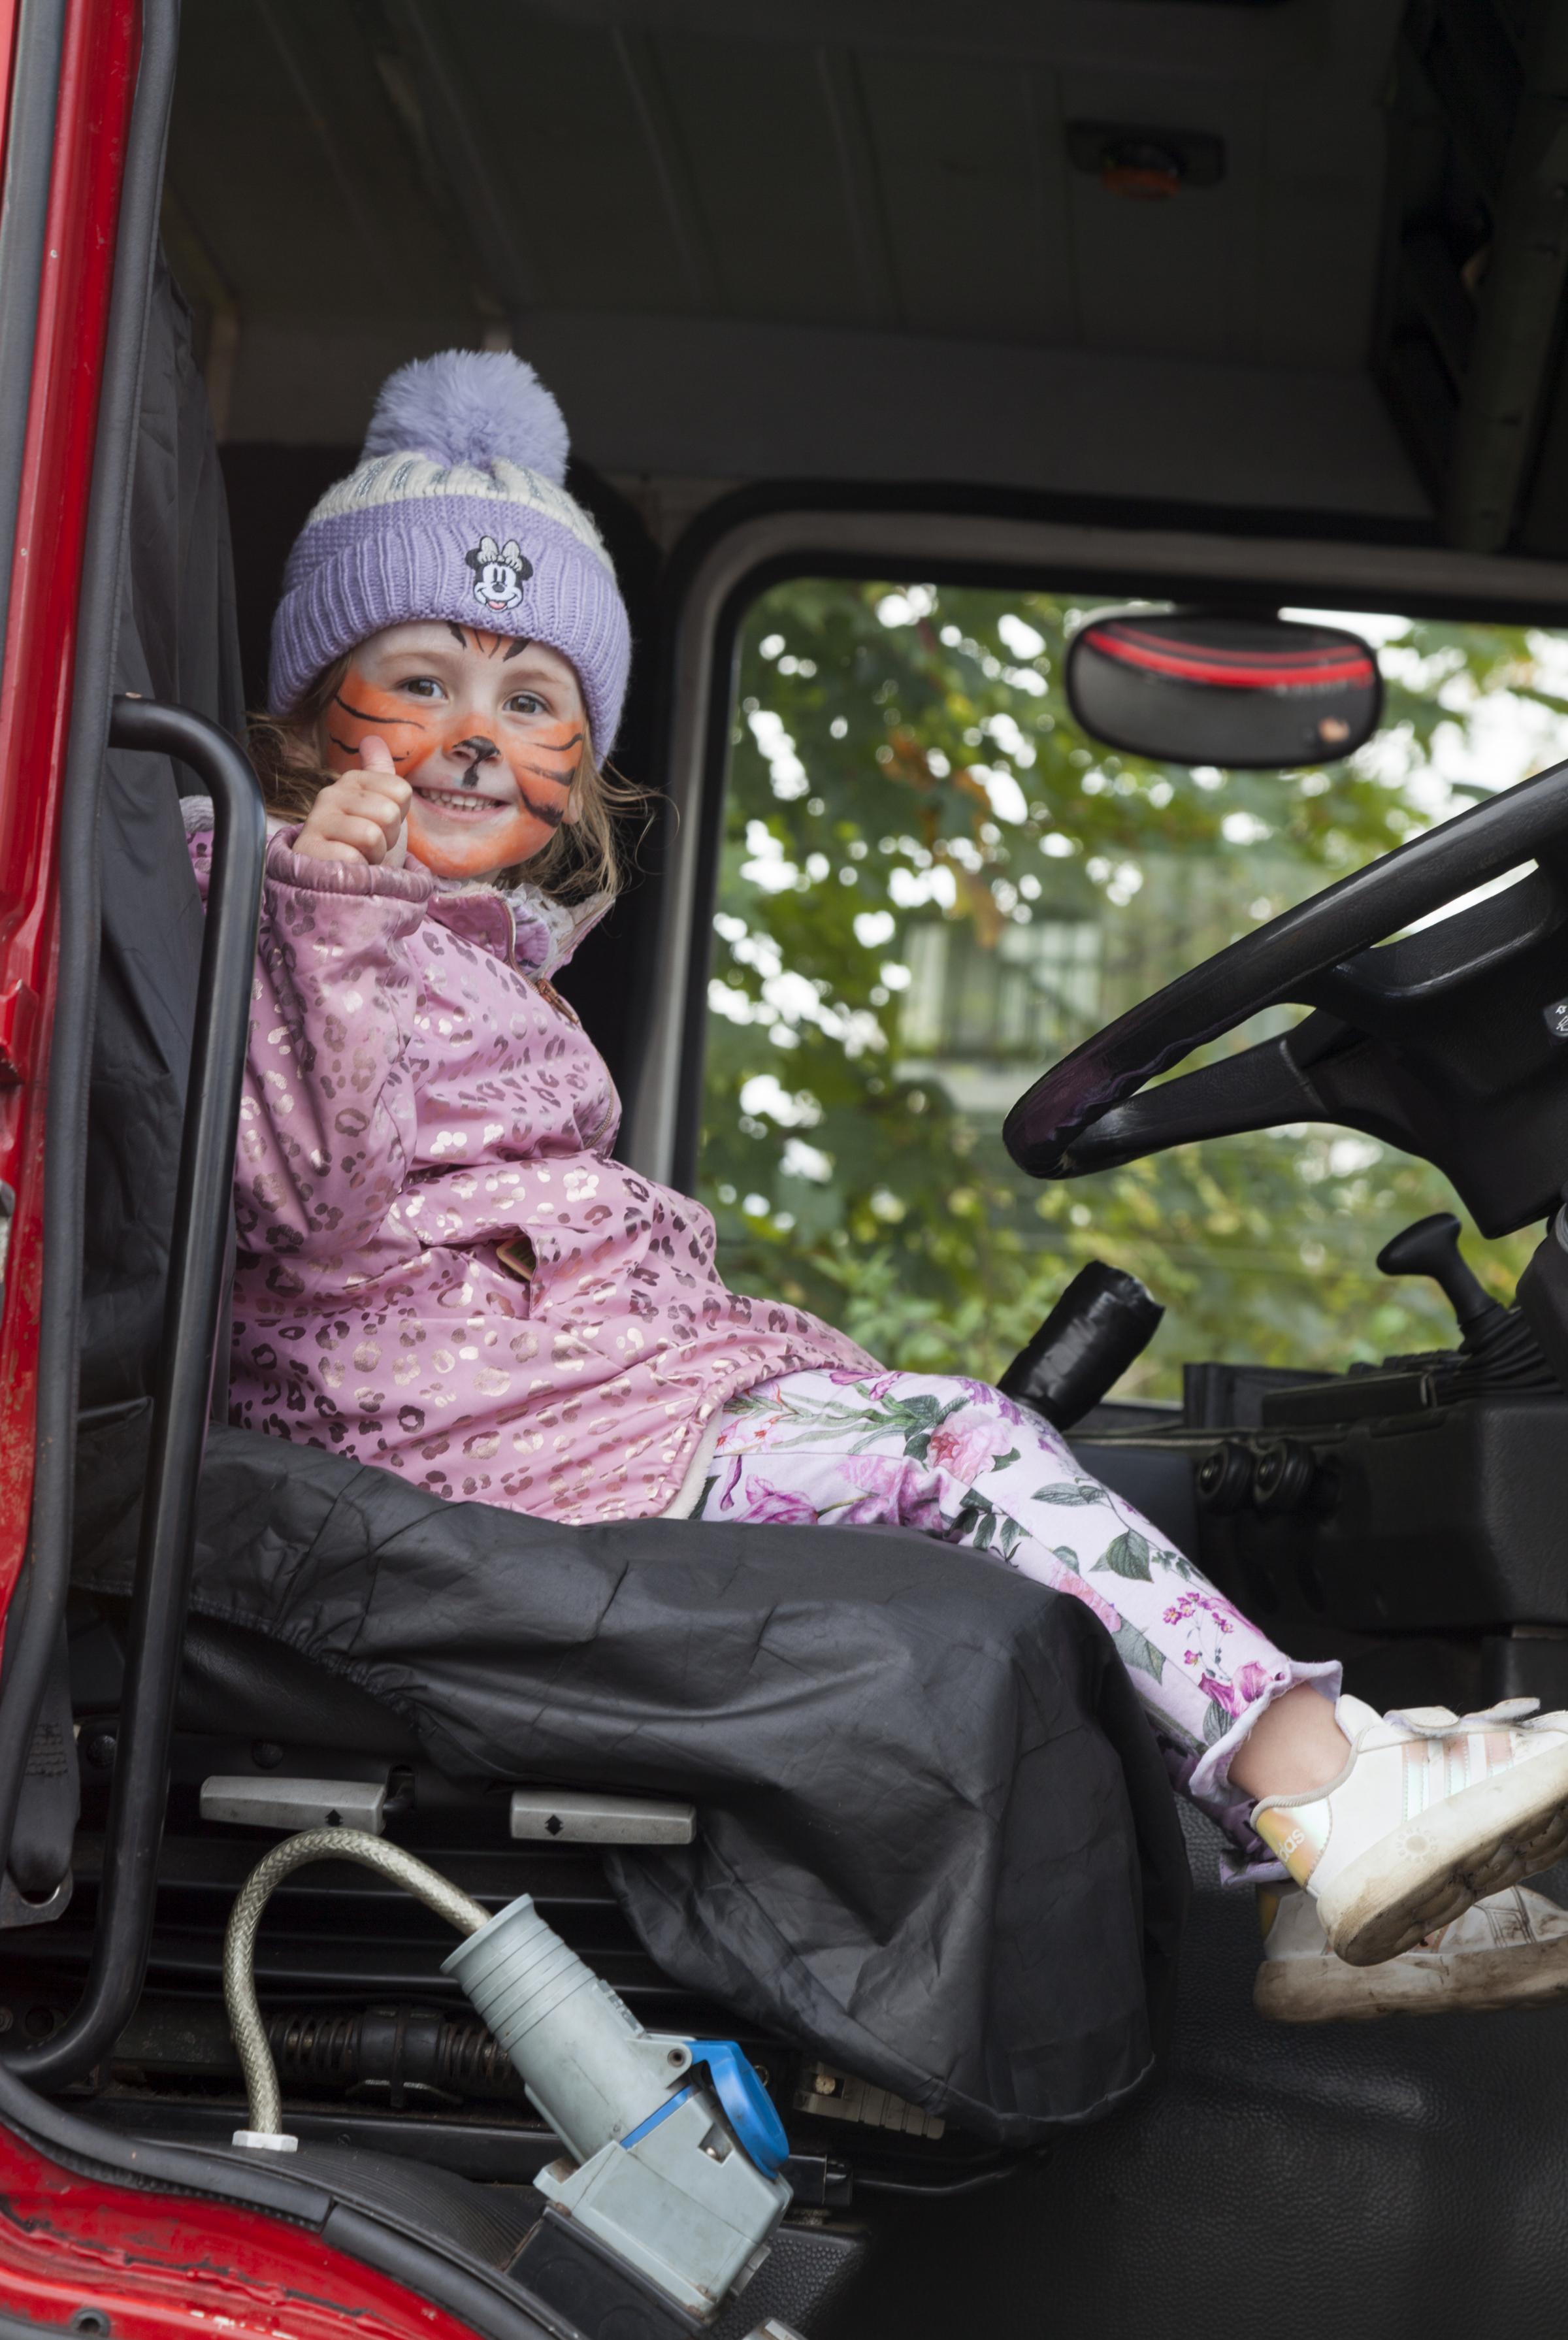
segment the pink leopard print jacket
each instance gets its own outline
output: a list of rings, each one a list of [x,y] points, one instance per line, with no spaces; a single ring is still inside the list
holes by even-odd
[[[713,1270],[714,1226],[708,1212],[613,1160],[620,1103],[603,1062],[547,978],[569,953],[562,912],[531,888],[440,887],[425,872],[305,860],[291,850],[292,828],[273,837],[269,852],[235,1182],[238,1262],[234,1291],[232,1419],[243,1427],[351,1454],[451,1499],[471,1498],[568,1522],[611,1521],[684,1508],[683,1488],[726,1399],[773,1375],[811,1366],[871,1367],[856,1345],[804,1313],[730,1294]],[[198,805],[187,808],[193,864],[204,897],[212,839]]]

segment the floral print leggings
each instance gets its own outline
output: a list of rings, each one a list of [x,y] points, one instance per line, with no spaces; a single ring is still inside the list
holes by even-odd
[[[1217,1821],[1234,1849],[1223,1860],[1229,1877],[1259,1880],[1285,1874],[1250,1828],[1250,1799],[1228,1784],[1228,1765],[1257,1717],[1283,1691],[1309,1681],[1337,1695],[1338,1665],[1297,1663],[1280,1652],[1132,1507],[1083,1471],[1058,1433],[992,1388],[971,1380],[913,1373],[809,1370],[764,1382],[727,1404],[696,1515],[730,1521],[903,1526],[976,1551],[1087,1603],[1109,1631],[1152,1724],[1176,1786]]]

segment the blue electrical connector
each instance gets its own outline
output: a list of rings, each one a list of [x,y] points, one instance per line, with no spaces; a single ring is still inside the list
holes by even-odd
[[[694,2063],[706,2064],[720,2105],[747,2156],[766,2177],[777,2176],[789,2153],[789,2140],[776,2109],[752,2066],[734,2040],[690,2040]]]
[[[705,2064],[721,2107],[748,2157],[766,2177],[776,2176],[789,2155],[789,2141],[778,2115],[755,2070],[735,2041],[690,2041],[694,2067]],[[631,2149],[695,2093],[692,2084],[672,2095],[620,2142],[623,2149]]]

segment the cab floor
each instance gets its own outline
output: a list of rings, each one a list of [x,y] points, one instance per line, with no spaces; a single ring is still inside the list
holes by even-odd
[[[1137,2101],[989,2193],[929,2206],[884,2207],[865,2270],[818,2340],[940,2340],[980,2331],[1002,2340],[1453,2340],[1486,2328],[1550,2328],[1568,2306],[1568,2222],[1563,2218],[1563,2171],[1568,2164],[1568,2003],[1508,2013],[1294,2027],[1262,2022],[1250,2003],[1260,1946],[1252,1892],[1217,1885],[1214,1829],[1184,1807],[1196,1887],[1168,2070]],[[1534,1884],[1568,1907],[1568,1863]]]

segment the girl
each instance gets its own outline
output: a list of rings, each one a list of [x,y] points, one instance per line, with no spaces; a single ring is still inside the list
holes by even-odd
[[[885,1371],[841,1334],[797,1309],[730,1294],[715,1271],[709,1215],[614,1160],[618,1103],[605,1067],[551,980],[615,892],[617,784],[605,774],[630,664],[629,624],[603,544],[562,483],[568,442],[558,408],[527,367],[509,355],[453,352],[403,368],[382,389],[359,468],[321,501],[294,547],[274,628],[271,724],[257,729],[256,756],[273,816],[237,1173],[233,1418],[245,1427],[344,1452],[436,1491],[576,1523],[661,1514],[905,1527],[975,1548],[1088,1605],[1116,1640],[1181,1789],[1229,1834],[1237,1872],[1305,1886],[1334,1952],[1357,1967],[1386,1960],[1560,1854],[1568,1821],[1568,1715],[1536,1718],[1527,1700],[1461,1720],[1436,1708],[1383,1718],[1338,1690],[1338,1669],[1284,1656],[1129,1508],[1083,1472],[1052,1431],[978,1381]],[[195,808],[192,854],[204,877],[211,839]]]

